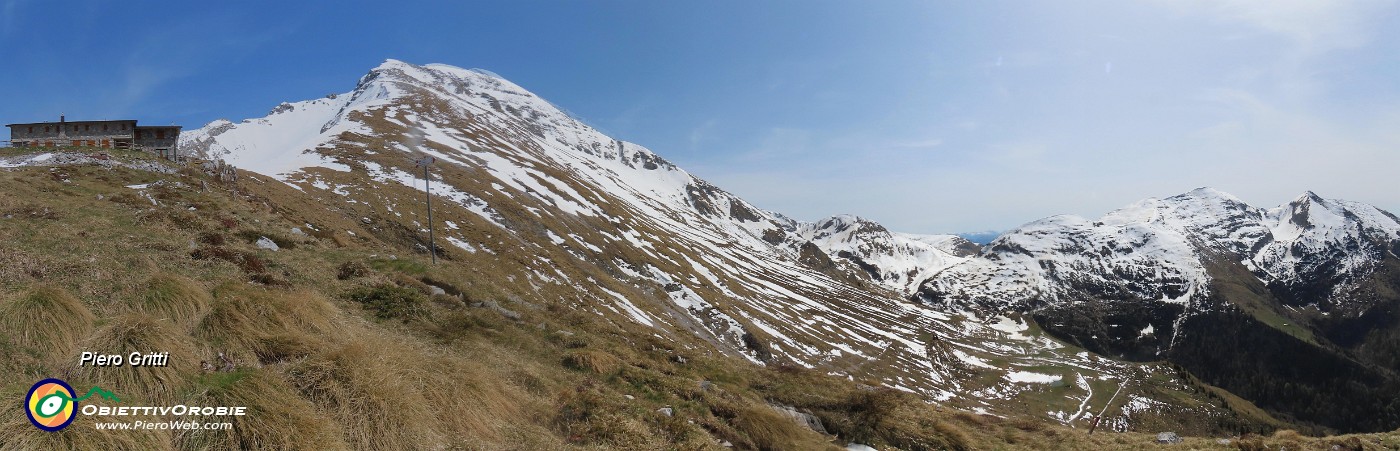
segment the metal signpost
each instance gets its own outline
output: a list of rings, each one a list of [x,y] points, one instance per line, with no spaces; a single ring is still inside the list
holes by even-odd
[[[415,166],[421,166],[423,170],[425,184],[425,188],[427,211],[427,215],[429,238],[429,248],[432,259],[432,263],[436,265],[436,249],[433,231],[433,226],[431,206],[431,197],[429,171],[429,165],[435,162],[435,158],[431,156],[426,156],[415,161]]]

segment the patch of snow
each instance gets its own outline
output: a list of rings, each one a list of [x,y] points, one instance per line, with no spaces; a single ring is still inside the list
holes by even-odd
[[[1024,383],[1047,384],[1062,380],[1062,376],[1044,374],[1026,371],[1014,371],[1006,374],[1005,378],[1009,381],[1017,383]]]

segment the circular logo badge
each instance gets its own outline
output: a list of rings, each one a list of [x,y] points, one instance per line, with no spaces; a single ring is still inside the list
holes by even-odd
[[[63,380],[52,378],[38,381],[29,391],[26,400],[26,412],[31,423],[43,431],[58,431],[68,426],[76,418],[77,406],[74,390]]]

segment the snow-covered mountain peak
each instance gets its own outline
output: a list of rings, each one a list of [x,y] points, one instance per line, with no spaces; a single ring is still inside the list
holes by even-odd
[[[420,66],[390,59],[365,74],[350,92],[299,102],[284,103],[273,109],[267,117],[246,120],[237,124],[219,120],[182,135],[182,146],[197,154],[226,160],[240,167],[284,179],[305,167],[344,169],[344,165],[314,151],[349,135],[365,136],[402,135],[419,128],[430,141],[453,145],[461,136],[451,136],[463,121],[483,120],[482,128],[493,128],[504,134],[528,140],[525,134],[557,143],[559,150],[581,151],[616,160],[628,157],[652,167],[671,166],[645,149],[606,137],[536,95],[491,73],[439,64]],[[408,151],[407,144],[389,148]],[[367,119],[382,116],[387,122]]]
[[[1243,203],[1239,198],[1231,194],[1212,187],[1199,187],[1188,192],[1170,197],[1177,198],[1213,199],[1222,202],[1228,202]]]
[[[394,59],[388,59],[369,71],[360,81],[361,86],[378,81],[389,81],[415,83],[427,86],[446,86],[454,82],[474,82],[532,95],[520,87],[490,72],[478,69],[467,69],[439,63],[421,65],[417,65]]]
[[[880,224],[855,215],[847,214],[840,214],[803,226],[810,230],[809,234],[816,238],[823,238],[831,236],[840,235],[848,238],[852,235],[873,234],[889,234],[888,230]]]
[[[756,207],[683,171],[643,147],[608,137],[529,91],[489,72],[436,64],[421,66],[389,59],[362,77],[352,93],[279,106],[272,116],[251,121],[256,130],[213,133],[209,128],[190,133],[191,140],[203,143],[207,154],[224,156],[238,166],[290,180],[301,167],[341,168],[354,163],[327,157],[315,149],[363,136],[388,138],[387,150],[427,153],[446,161],[477,165],[476,159],[487,158],[486,170],[495,173],[503,185],[549,196],[551,190],[537,188],[537,167],[569,167],[582,181],[614,196],[644,215],[675,221],[680,210],[699,215],[732,238],[754,245],[770,246],[781,242],[779,230],[791,231],[789,256],[799,256],[801,244],[811,242],[833,258],[850,260],[882,284],[908,294],[917,282],[973,253],[974,246],[959,237],[894,234],[876,222],[852,215],[840,215],[815,223],[800,223]],[[580,205],[568,211],[600,214],[604,209],[576,198],[557,200],[560,205]],[[389,177],[409,181],[405,171],[390,171]],[[421,129],[423,146],[411,137]],[[278,129],[297,130],[301,135],[278,133]],[[268,152],[279,143],[295,146]],[[316,128],[321,134],[305,135]]]
[[[1308,191],[1287,204],[1266,210],[1259,224],[1268,230],[1268,240],[1263,241],[1247,263],[1255,271],[1264,274],[1267,279],[1290,285],[1329,285],[1332,297],[1338,299],[1348,297],[1348,284],[1340,281],[1356,281],[1374,269],[1383,256],[1400,248],[1400,222],[1393,214],[1364,203],[1325,198]]]
[[[811,223],[802,223],[797,226],[796,235],[798,242],[810,242],[834,258],[847,260],[865,272],[875,281],[904,295],[913,294],[919,282],[944,269],[961,262],[967,257],[975,253],[976,246],[964,239],[953,235],[923,235],[891,232],[879,223],[854,215],[841,214]]]
[[[1267,210],[1264,215],[1266,224],[1271,228],[1274,241],[1289,242],[1300,240],[1312,240],[1335,241],[1351,235],[1374,235],[1378,238],[1400,236],[1400,221],[1393,214],[1363,203],[1321,197],[1312,191],[1308,191],[1287,204]]]
[[[1367,204],[1324,198],[1310,191],[1287,204],[1267,210],[1251,206],[1232,195],[1208,187],[1161,199],[1147,199],[1113,211],[1093,221],[1070,215],[1055,216],[1031,222],[1001,236],[984,248],[983,258],[949,269],[927,282],[921,296],[928,300],[964,299],[987,305],[1023,305],[1027,303],[1051,303],[1100,296],[1151,300],[1204,301],[1212,278],[1207,268],[1213,259],[1238,262],[1266,283],[1292,284],[1311,278],[1328,282],[1339,296],[1347,290],[1338,280],[1358,280],[1378,263],[1378,258],[1400,242],[1400,222],[1392,215]]]
[[[1212,228],[1212,224],[1223,218],[1232,218],[1244,215],[1258,215],[1258,211],[1233,195],[1211,188],[1199,188],[1189,192],[1161,199],[1153,198],[1146,199],[1109,213],[1100,219],[1101,222],[1119,224],[1138,222],[1150,222],[1199,230]]]
[[[382,86],[381,91],[405,90],[427,97],[477,105],[531,120],[546,122],[554,128],[572,129],[576,131],[592,130],[567,112],[524,88],[492,72],[481,69],[466,69],[445,64],[416,65],[393,59],[389,59],[362,77],[356,92]]]

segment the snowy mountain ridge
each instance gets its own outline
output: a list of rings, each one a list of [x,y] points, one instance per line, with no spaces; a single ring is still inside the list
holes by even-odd
[[[875,222],[852,215],[838,215],[813,223],[800,224],[796,228],[796,242],[811,242],[832,257],[851,261],[875,281],[906,296],[914,293],[919,283],[944,269],[961,263],[976,252],[977,247],[964,239],[953,235],[924,235],[892,232]]]
[[[238,122],[218,121],[182,137],[186,148],[274,178],[363,216],[366,223],[406,222],[410,233],[384,230],[397,239],[415,240],[426,231],[419,213],[399,202],[418,202],[421,196],[391,196],[405,186],[422,193],[424,186],[411,160],[421,153],[435,157],[432,190],[475,217],[453,217],[450,208],[437,213],[452,224],[438,236],[463,253],[503,255],[512,245],[530,253],[563,255],[528,259],[522,269],[533,286],[572,285],[580,292],[579,307],[656,329],[694,334],[756,362],[784,361],[806,367],[844,368],[840,372],[880,371],[889,384],[943,399],[964,395],[940,366],[951,357],[932,355],[918,337],[922,328],[934,327],[952,335],[998,334],[988,327],[942,325],[895,293],[918,278],[917,260],[947,264],[957,261],[941,238],[894,234],[878,229],[892,243],[882,255],[904,275],[886,280],[888,291],[874,292],[852,285],[841,272],[815,270],[801,259],[804,232],[836,247],[840,240],[821,233],[818,225],[802,223],[756,207],[688,173],[642,147],[608,137],[517,86],[484,72],[441,65],[419,66],[391,60],[370,71],[350,93],[278,106],[268,117]],[[585,271],[605,271],[579,279],[559,269],[561,257],[578,262]],[[965,352],[1003,352],[993,348]]]
[[[495,271],[514,296],[533,304],[559,303],[684,347],[698,339],[708,348],[760,363],[801,366],[918,393],[931,400],[993,412],[1045,391],[1044,384],[1074,381],[1074,388],[1054,398],[1048,414],[1057,421],[1072,422],[1087,416],[1084,405],[1129,373],[1144,372],[1167,384],[1136,387],[1132,396],[1155,401],[1153,409],[1203,412],[1164,400],[1193,397],[1170,369],[1157,363],[1130,363],[1091,356],[1085,345],[1031,327],[1040,308],[1099,299],[1126,306],[1140,301],[1172,308],[1131,325],[1130,338],[1176,335],[1173,323],[1213,305],[1220,258],[1245,266],[1266,283],[1336,286],[1326,273],[1359,281],[1400,234],[1392,215],[1364,205],[1304,196],[1290,205],[1263,211],[1212,189],[1137,203],[1093,220],[1063,215],[1029,223],[981,247],[956,236],[899,234],[858,216],[840,215],[807,224],[758,208],[680,169],[642,146],[608,137],[539,97],[489,72],[390,60],[368,72],[349,93],[276,106],[267,117],[236,122],[218,121],[182,135],[184,149],[271,177],[365,228],[382,241],[427,253],[427,218],[422,214],[423,170],[412,163],[423,154],[438,159],[431,168],[438,255]],[[1119,420],[1145,414],[1128,408]],[[1209,415],[1231,415],[1211,407]]]
[[[1394,255],[1394,242],[1400,242],[1400,222],[1391,214],[1362,203],[1324,199],[1309,191],[1286,205],[1268,209],[1253,207],[1233,196],[1210,188],[1203,188],[1163,199],[1147,199],[1114,211],[1092,221],[1074,216],[1057,216],[1033,222],[1009,232],[988,245],[980,257],[954,267],[925,282],[921,296],[929,302],[960,300],[984,306],[1054,304],[1084,298],[1087,292],[1111,298],[1130,298],[1196,305],[1208,298],[1210,278],[1207,260],[1224,257],[1242,263],[1264,283],[1290,284],[1302,279],[1325,276],[1336,280],[1357,280],[1372,270],[1384,254]],[[1342,301],[1349,287],[1344,283],[1335,285],[1333,297],[1318,307],[1325,309]]]
[[[869,258],[884,274],[876,280],[886,287],[908,295],[928,275],[961,260],[956,254],[967,253],[966,241],[951,235],[921,235],[890,233],[871,221],[854,219],[879,230],[854,241],[842,239],[819,225],[838,226],[838,216],[819,223],[804,223],[758,208],[689,174],[641,146],[608,137],[532,93],[487,71],[434,64],[420,66],[389,59],[362,78],[353,92],[277,106],[268,117],[248,120],[236,125],[221,119],[184,135],[181,146],[211,158],[221,158],[236,166],[285,180],[296,180],[300,169],[317,167],[348,171],[349,167],[313,150],[336,141],[342,134],[374,135],[364,123],[345,119],[380,109],[393,118],[402,108],[393,104],[425,97],[424,90],[450,95],[453,114],[494,120],[493,113],[507,113],[530,125],[528,132],[550,149],[547,158],[588,174],[588,179],[605,182],[608,193],[626,193],[630,204],[663,213],[675,209],[696,210],[710,218],[721,219],[724,228],[743,230],[747,244],[758,246],[765,235],[780,231],[795,232],[793,239],[812,241],[834,257],[843,251],[856,258]],[[437,126],[437,122],[409,113],[398,123],[422,129],[427,146],[396,146],[409,154],[420,152],[450,161],[463,161],[459,156],[433,150],[432,142],[479,148],[501,143],[470,139]],[[551,191],[528,185],[529,179],[516,174],[500,174],[518,189],[548,196]],[[554,204],[573,212],[592,212],[583,200],[553,197]],[[411,183],[409,174],[390,171],[383,176]],[[785,251],[796,258],[801,242],[793,242]]]

